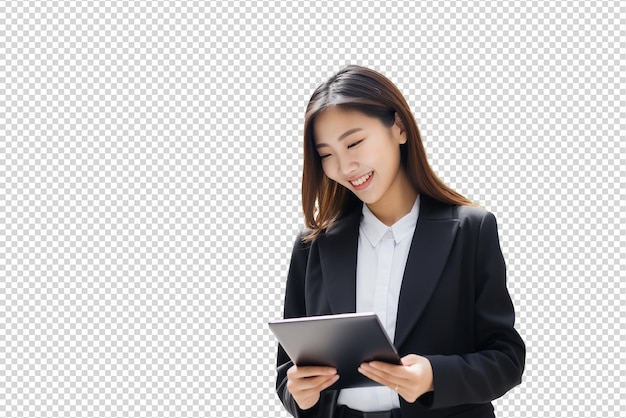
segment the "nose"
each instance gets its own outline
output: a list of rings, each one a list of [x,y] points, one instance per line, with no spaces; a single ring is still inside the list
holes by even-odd
[[[340,159],[339,163],[339,167],[340,171],[343,176],[347,177],[357,172],[358,166],[358,162],[349,156],[345,156],[344,158]]]

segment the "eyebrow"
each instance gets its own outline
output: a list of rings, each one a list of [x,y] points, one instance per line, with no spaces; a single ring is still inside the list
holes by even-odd
[[[337,140],[340,141],[343,139],[356,132],[363,130],[363,128],[354,128],[348,130],[339,136]],[[328,146],[328,144],[323,143],[319,143],[315,145],[316,148],[325,147],[323,146]]]

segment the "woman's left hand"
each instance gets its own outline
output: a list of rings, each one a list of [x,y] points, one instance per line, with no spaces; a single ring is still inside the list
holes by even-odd
[[[374,361],[367,363],[362,363],[358,370],[362,374],[371,379],[394,390],[408,402],[412,403],[426,392],[433,390],[433,373],[431,364],[427,358],[413,354],[409,354],[401,359],[403,365],[395,365],[388,363],[378,361]]]

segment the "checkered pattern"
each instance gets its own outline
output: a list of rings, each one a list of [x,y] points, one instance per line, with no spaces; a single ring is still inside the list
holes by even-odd
[[[0,417],[288,417],[273,392],[275,341],[265,323],[281,315],[284,285],[292,242],[302,222],[299,195],[302,129],[305,104],[316,86],[347,63],[367,65],[389,76],[405,94],[417,118],[431,162],[437,173],[449,184],[496,214],[520,331],[529,347],[524,383],[494,403],[500,417],[625,417],[626,357],[626,286],[624,278],[625,100],[624,6],[617,1],[498,2],[326,2],[254,1],[162,2],[84,1],[50,2],[6,1],[0,9],[2,25],[2,83],[0,333]]]

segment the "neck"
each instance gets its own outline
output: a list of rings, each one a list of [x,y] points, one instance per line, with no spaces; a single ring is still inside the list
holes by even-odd
[[[414,188],[402,169],[398,179],[383,198],[376,202],[368,205],[368,207],[377,218],[387,226],[391,226],[411,211],[417,197],[418,193]]]

